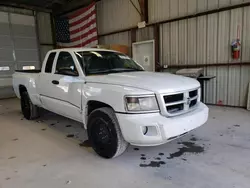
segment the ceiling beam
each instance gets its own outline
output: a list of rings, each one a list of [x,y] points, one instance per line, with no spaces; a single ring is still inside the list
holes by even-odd
[[[141,12],[141,21],[146,21],[144,22],[148,23],[148,17],[149,19],[148,12],[148,0],[138,0],[140,6]]]
[[[36,6],[23,4],[10,2],[0,2],[0,6],[5,6],[17,8],[22,8],[31,10],[35,11],[48,12],[49,12],[49,13],[53,11],[50,9],[40,7]]]
[[[53,8],[53,14],[57,16],[58,16],[69,13],[84,7],[92,3],[93,2],[97,2],[102,0],[80,0],[82,1],[78,0],[71,0],[70,2],[66,3],[60,7]]]

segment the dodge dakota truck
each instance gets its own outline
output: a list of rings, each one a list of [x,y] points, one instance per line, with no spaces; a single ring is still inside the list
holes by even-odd
[[[55,113],[83,123],[83,126],[87,131],[89,139],[95,152],[102,157],[107,158],[113,158],[119,156],[125,151],[129,144],[137,146],[155,146],[164,144],[182,136],[199,127],[207,121],[209,112],[208,107],[200,101],[200,84],[194,79],[167,73],[156,73],[144,71],[141,65],[134,61],[128,56],[115,51],[91,48],[74,48],[70,49],[57,49],[48,52],[44,60],[41,70],[26,70],[16,71],[13,75],[13,85],[15,93],[20,100],[22,113],[26,119],[30,120],[38,117],[40,107]]]

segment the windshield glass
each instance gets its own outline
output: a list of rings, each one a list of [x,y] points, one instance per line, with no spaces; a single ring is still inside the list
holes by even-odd
[[[75,52],[79,62],[83,68],[84,72],[87,76],[90,75],[106,74],[113,73],[127,72],[138,71],[143,71],[143,68],[135,62],[129,57],[123,54],[115,52],[105,51],[84,51],[80,52]]]

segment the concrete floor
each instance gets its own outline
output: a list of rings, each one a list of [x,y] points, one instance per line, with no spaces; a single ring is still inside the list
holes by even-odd
[[[86,132],[81,128],[81,124],[51,113],[44,113],[40,119],[35,121],[28,121],[22,118],[19,105],[19,100],[15,99],[8,100],[0,100],[0,188],[11,188],[15,187],[22,188],[41,188],[48,187],[59,188],[66,187],[77,188],[81,187],[94,188],[125,188],[132,187],[183,188],[250,188],[250,112],[241,109],[216,107],[210,106],[210,117],[207,124],[190,134],[180,139],[158,147],[141,148],[131,146],[125,154],[118,158],[111,160],[106,160],[98,157],[86,143],[80,144],[87,139]]]

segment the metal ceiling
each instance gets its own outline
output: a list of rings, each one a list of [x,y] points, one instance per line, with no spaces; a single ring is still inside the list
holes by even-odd
[[[0,0],[0,6],[9,6],[13,7],[24,8],[34,10],[47,12],[51,12],[56,15],[65,13],[70,11],[87,5],[94,1],[98,1],[96,0]]]

